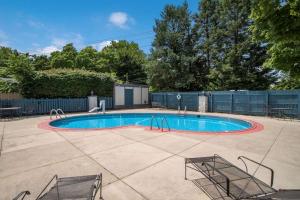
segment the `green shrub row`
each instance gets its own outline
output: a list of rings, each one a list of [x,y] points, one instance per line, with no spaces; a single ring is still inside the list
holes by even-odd
[[[1,80],[0,78],[0,93],[15,93],[19,92],[19,87],[18,82],[9,80]]]
[[[61,98],[84,97],[89,96],[92,90],[95,95],[102,96],[112,96],[113,90],[114,80],[109,74],[92,72],[83,70],[59,69],[52,70],[40,71],[34,73],[32,78],[23,79],[21,84],[23,93],[22,95],[26,97],[37,98]]]

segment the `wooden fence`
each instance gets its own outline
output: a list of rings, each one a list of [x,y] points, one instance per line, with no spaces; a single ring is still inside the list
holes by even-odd
[[[1,108],[10,107],[21,107],[20,112],[24,115],[47,114],[49,113],[51,109],[56,109],[60,108],[65,112],[67,113],[72,112],[87,112],[88,110],[88,102],[87,98],[58,98],[56,99],[18,99],[0,100],[0,106]],[[99,101],[100,99],[104,99],[106,102],[106,109],[111,109],[113,108],[112,97],[98,97]]]
[[[290,115],[294,117],[300,118],[300,90],[272,90],[268,91],[226,91],[196,92],[175,92],[153,93],[151,95],[151,102],[158,102],[167,108],[177,109],[179,104],[181,108],[187,107],[187,110],[197,111],[199,102],[198,101],[198,96],[204,95],[208,97],[208,112],[217,112],[238,114],[253,115],[259,115],[264,116],[269,114],[268,112],[274,108],[288,108],[286,112]],[[178,93],[181,95],[181,99],[179,102],[176,97]]]

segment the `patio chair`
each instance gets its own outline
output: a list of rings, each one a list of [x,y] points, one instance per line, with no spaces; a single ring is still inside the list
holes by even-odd
[[[205,177],[192,180],[193,183],[202,190],[212,199],[282,199],[300,199],[300,190],[277,190],[273,188],[274,173],[272,169],[262,164],[248,158],[244,156],[239,156],[237,160],[241,160],[245,164],[246,170],[245,171],[234,165],[220,156],[215,154],[214,156],[205,157],[189,158],[185,158],[185,179],[187,179],[187,167],[201,173]],[[248,169],[246,164],[246,160],[258,165],[270,171],[271,177],[270,184],[266,184],[266,183],[253,176],[248,173]]]
[[[74,177],[70,177],[60,178],[56,175],[52,178],[35,200],[61,200],[66,199],[79,200],[94,200],[99,190],[100,194],[99,199],[103,199],[102,196],[102,174],[97,175],[81,176]],[[25,196],[31,193],[28,191],[24,191],[17,195],[13,200],[21,200],[25,198]],[[52,185],[52,187],[49,186]]]

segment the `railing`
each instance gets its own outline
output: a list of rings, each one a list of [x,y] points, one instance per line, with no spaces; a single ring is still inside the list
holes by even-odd
[[[51,109],[50,114],[50,119],[52,120],[53,113],[54,113],[56,118],[59,118],[57,117],[62,118],[63,115],[66,119],[66,116],[62,109]]]
[[[57,119],[58,114],[56,109],[51,109],[50,114],[50,118],[52,121],[52,116],[54,112]]]
[[[156,124],[159,130],[160,128],[163,133],[164,127],[164,125],[165,123],[168,129],[168,131],[170,131],[170,127],[166,118],[167,117],[162,117],[161,124],[160,122],[161,126],[160,127],[156,116],[154,115],[152,115],[150,123],[150,130],[154,129],[153,128],[153,122],[155,119]]]
[[[150,123],[150,130],[154,129],[153,128],[153,120],[155,119],[158,129],[160,129],[160,127],[156,117],[153,115],[152,116]]]
[[[161,121],[161,130],[163,133],[164,125],[163,127],[165,121],[166,124],[168,129],[168,131],[170,131],[170,127],[166,118],[167,117],[163,117]]]
[[[245,159],[254,163],[265,168],[269,170],[271,174],[271,179],[270,184],[271,188],[273,186],[274,178],[274,170],[271,168],[255,161],[244,156],[240,156],[239,155],[238,160],[240,160],[244,163],[246,170],[247,174],[248,172],[248,168],[245,161],[242,159]]]
[[[62,109],[61,110],[60,108],[56,110],[58,115],[61,117],[62,114],[65,118],[66,116]]]

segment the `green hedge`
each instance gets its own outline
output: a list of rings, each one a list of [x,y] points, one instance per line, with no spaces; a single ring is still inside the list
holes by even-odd
[[[56,98],[60,97],[64,98],[73,97],[85,97],[90,95],[91,91],[94,91],[94,94],[100,96],[112,96],[114,80],[110,75],[106,74],[93,72],[82,70],[60,69],[51,70],[35,72],[32,80],[28,79],[23,81],[22,86],[22,94],[27,97],[34,98]]]
[[[18,82],[17,82],[14,80],[0,80],[0,92],[3,93],[15,93],[19,92],[19,87]]]

